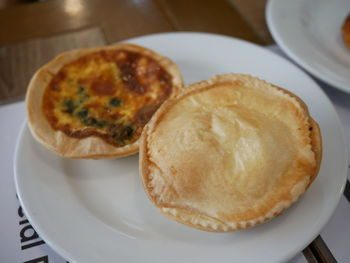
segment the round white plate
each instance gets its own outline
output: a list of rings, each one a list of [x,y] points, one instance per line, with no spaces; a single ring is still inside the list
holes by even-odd
[[[350,52],[344,44],[341,34],[341,27],[345,18],[350,12],[350,0],[270,0],[267,5],[266,12],[267,22],[271,33],[278,44],[292,59],[318,78],[329,84],[346,92],[350,92]]]
[[[35,141],[25,125],[18,142],[15,161],[15,178],[19,198],[28,217],[35,228],[46,242],[61,255],[72,262],[177,262],[279,262],[287,260],[300,251],[315,238],[332,214],[340,198],[346,177],[347,160],[346,145],[335,110],[328,99],[311,78],[291,63],[280,57],[262,48],[243,41],[223,36],[195,33],[170,33],[140,37],[128,41],[143,45],[171,58],[181,68],[186,83],[207,79],[215,74],[233,72],[250,73],[296,93],[308,104],[312,115],[320,124],[324,142],[324,158],[319,176],[301,200],[281,216],[268,223],[244,231],[223,234],[202,232],[180,224],[162,215],[152,205],[145,194],[138,176],[138,155],[112,160],[74,160],[64,159],[49,151]]]

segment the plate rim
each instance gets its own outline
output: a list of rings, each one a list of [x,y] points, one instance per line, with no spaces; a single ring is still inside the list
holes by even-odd
[[[348,85],[344,82],[336,80],[326,72],[319,71],[316,69],[314,67],[295,52],[292,47],[289,46],[278,29],[274,20],[273,12],[276,5],[278,6],[278,2],[281,0],[268,0],[265,10],[265,15],[268,27],[271,34],[278,45],[293,61],[315,77],[321,80],[330,85],[330,86],[347,93],[350,93],[350,81]]]
[[[20,190],[20,185],[18,182],[18,157],[19,159],[20,146],[26,131],[30,132],[27,126],[27,122],[24,121],[16,141],[13,166],[14,170],[14,177],[17,194],[23,210],[24,209],[26,216],[36,231],[45,242],[58,253],[67,260],[74,262],[76,262],[75,256],[55,242],[41,230],[39,226],[29,210],[27,210],[27,201],[25,201]],[[294,64],[273,52],[265,48],[250,42],[232,37],[218,34],[195,32],[181,31],[179,32],[170,32],[150,34],[128,39],[120,42],[131,41],[145,37],[155,37],[173,35],[198,35],[210,37],[218,37],[239,42],[245,45],[248,45],[262,50],[269,53],[296,68],[318,88],[320,93],[329,103],[332,108],[336,118],[336,122],[340,133],[340,140],[346,143],[344,129],[341,123],[339,116],[334,107],[331,101],[325,93],[313,79]],[[347,170],[347,165],[345,165],[342,172],[344,175],[342,186],[337,192],[338,194],[334,200],[334,204],[333,207],[329,213],[325,218],[318,231],[304,240],[308,240],[295,246],[295,251],[291,251],[284,256],[283,260],[289,260],[302,250],[303,248],[315,238],[328,222],[332,216],[339,202],[343,192],[347,178],[346,174]],[[348,152],[347,147],[343,147],[344,153],[344,159],[347,160]]]
[[[71,253],[63,248],[59,244],[55,244],[49,236],[43,231],[42,231],[35,218],[32,214],[30,210],[27,210],[27,204],[26,206],[27,201],[22,197],[22,193],[20,190],[20,185],[18,182],[19,178],[18,177],[18,167],[19,159],[18,161],[19,156],[20,146],[26,131],[30,133],[26,117],[21,126],[21,127],[17,137],[15,147],[13,164],[14,178],[16,193],[22,209],[24,212],[25,216],[29,221],[29,222],[42,240],[44,240],[46,244],[65,260],[71,262],[79,262],[73,258],[75,257]]]

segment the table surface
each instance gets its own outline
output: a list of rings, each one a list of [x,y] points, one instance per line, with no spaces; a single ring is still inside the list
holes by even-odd
[[[154,33],[174,31],[195,31],[217,33],[243,39],[261,45],[273,44],[273,40],[267,28],[265,20],[265,10],[266,0],[194,0],[190,1],[182,0],[142,0],[138,1],[122,0],[50,0],[42,2],[34,2],[26,4],[15,5],[0,11],[0,104],[9,104],[24,98],[28,82],[35,71],[41,66],[63,51],[75,48],[109,44],[129,38]],[[303,251],[303,253],[308,262],[336,262],[323,240],[320,236]]]
[[[257,23],[256,19],[252,19],[253,23],[248,23],[243,14],[247,13],[240,0],[194,0],[190,1],[182,0],[145,0],[141,1],[119,0],[50,0],[48,1],[17,5],[4,9],[0,11],[0,105],[16,100],[23,99],[28,82],[35,70],[61,52],[69,49],[107,44],[142,35],[161,32],[178,31],[197,31],[217,33],[244,39],[259,44],[265,44],[272,43],[272,39],[268,35],[264,18],[264,6],[265,0],[255,1],[260,4],[257,9],[247,9],[252,10],[261,17],[262,23]],[[254,28],[256,24],[261,24],[264,29]],[[252,15],[248,17],[258,17]]]

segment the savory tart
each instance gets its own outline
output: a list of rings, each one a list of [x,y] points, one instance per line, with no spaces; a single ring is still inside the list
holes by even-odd
[[[343,40],[347,48],[350,49],[350,14],[349,14],[344,21],[343,25],[342,26],[342,34]]]
[[[131,44],[119,44],[115,45],[95,48],[73,50],[62,54],[37,71],[30,82],[26,98],[29,127],[33,135],[39,142],[63,156],[71,158],[95,158],[123,156],[138,152],[138,143],[143,127],[162,103],[171,95],[182,88],[183,83],[181,75],[177,67],[171,60],[143,47]]]
[[[208,80],[191,85],[164,103],[144,128],[140,141],[140,172],[145,190],[153,204],[164,214],[182,223],[205,231],[226,232],[247,228],[266,221],[278,215],[300,197],[310,185],[317,175],[321,159],[321,137],[318,124],[312,119],[305,104],[295,94],[248,75],[228,74],[216,76]]]

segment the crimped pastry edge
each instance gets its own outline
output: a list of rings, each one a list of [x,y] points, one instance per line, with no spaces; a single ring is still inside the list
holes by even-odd
[[[65,52],[59,55],[51,61],[39,69],[34,75],[29,83],[26,98],[27,122],[30,130],[34,138],[40,143],[49,149],[64,157],[71,158],[94,159],[119,157],[133,154],[138,152],[139,148],[139,139],[133,143],[122,147],[116,147],[107,143],[102,139],[98,137],[76,138],[70,137],[61,131],[53,129],[46,119],[42,111],[42,102],[44,91],[54,75],[66,64],[88,54],[104,50],[120,50],[120,49],[137,52],[149,56],[157,61],[172,76],[173,88],[171,96],[183,88],[183,81],[182,76],[176,64],[168,58],[158,54],[150,49],[129,43],[123,43],[107,46],[103,46],[91,48],[77,49]]]
[[[187,86],[186,88],[164,103],[152,117],[144,129],[140,139],[140,147],[139,166],[140,174],[146,194],[153,204],[165,215],[181,223],[197,229],[212,232],[231,232],[249,228],[268,221],[279,215],[297,201],[308,188],[317,176],[320,167],[322,156],[322,142],[320,129],[318,124],[310,115],[306,104],[297,96],[291,92],[260,79],[250,75],[230,73],[232,74],[225,74],[217,75],[205,81],[198,82]],[[149,163],[151,162],[148,158],[148,138],[152,130],[161,119],[163,114],[174,104],[180,99],[190,95],[208,87],[218,82],[228,81],[226,80],[235,81],[233,80],[258,82],[265,87],[271,88],[278,92],[280,92],[289,97],[289,99],[294,100],[299,107],[303,110],[309,121],[309,133],[311,148],[315,155],[316,165],[315,173],[306,180],[300,182],[292,188],[290,192],[294,192],[292,200],[288,201],[281,201],[269,210],[269,212],[253,220],[234,222],[229,225],[210,217],[206,220],[199,221],[194,219],[197,215],[183,216],[183,214],[191,214],[190,210],[186,208],[163,206],[159,206],[156,199],[151,193],[149,185]],[[202,214],[200,216],[205,217],[207,216]]]

